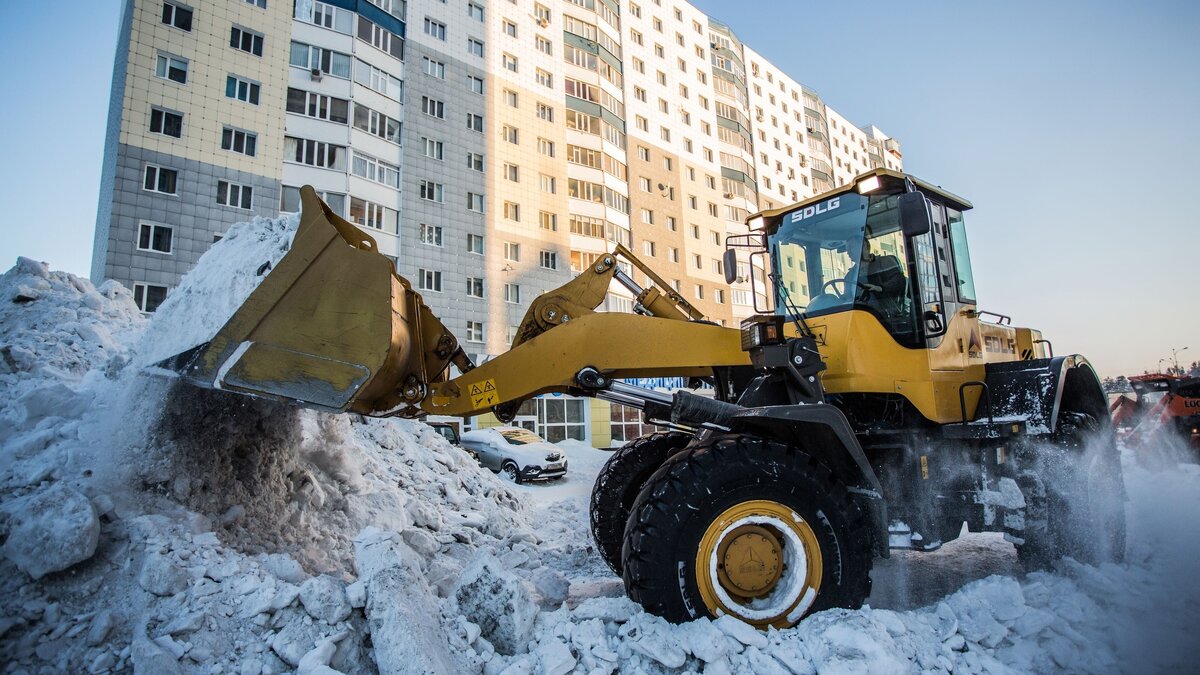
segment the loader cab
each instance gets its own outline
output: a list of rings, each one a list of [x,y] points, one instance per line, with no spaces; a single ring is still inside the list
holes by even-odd
[[[785,209],[763,213],[750,220],[752,228],[758,218],[768,256],[775,313],[790,317],[801,314],[810,319],[857,310],[873,315],[899,345],[911,348],[933,347],[946,331],[949,319],[962,307],[976,303],[962,212],[971,207],[965,201],[895,172],[878,170],[865,174],[848,186]]]

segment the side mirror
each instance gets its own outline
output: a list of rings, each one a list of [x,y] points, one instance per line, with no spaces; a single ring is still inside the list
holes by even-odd
[[[901,227],[905,235],[909,237],[922,235],[930,231],[932,220],[930,205],[922,193],[915,191],[900,195],[898,203]]]
[[[727,284],[733,284],[737,279],[737,260],[735,248],[727,248],[723,256],[724,274],[725,280]]]

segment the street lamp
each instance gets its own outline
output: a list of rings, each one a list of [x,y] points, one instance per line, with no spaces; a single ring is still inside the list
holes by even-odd
[[[1161,358],[1158,360],[1159,368],[1160,372],[1166,372],[1161,367],[1164,362],[1168,363],[1168,367],[1170,364],[1170,359],[1165,358]]]
[[[1180,370],[1178,361],[1177,354],[1188,349],[1186,345],[1185,347],[1177,349],[1172,349],[1172,358],[1176,371]]]

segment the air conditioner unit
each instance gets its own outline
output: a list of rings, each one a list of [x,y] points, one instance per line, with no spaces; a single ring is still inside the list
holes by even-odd
[[[322,81],[322,72],[320,68],[312,68],[310,72],[311,79],[314,81]]]
[[[549,25],[549,20],[544,18],[537,18],[536,20],[538,25],[543,28],[547,28]]]
[[[734,193],[730,192],[726,192],[728,193],[724,193],[723,197],[726,199],[731,199],[735,197]]]

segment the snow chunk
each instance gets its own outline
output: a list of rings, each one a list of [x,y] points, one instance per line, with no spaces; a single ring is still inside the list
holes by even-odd
[[[78,491],[62,483],[57,483],[51,487],[5,504],[2,509],[10,516],[8,537],[3,548],[4,554],[20,569],[36,580],[47,574],[63,570],[92,557],[96,550],[99,538],[99,520],[92,502]]]
[[[300,586],[299,593],[301,602],[308,613],[314,618],[324,621],[329,624],[335,624],[346,619],[350,616],[352,609],[343,584],[340,580],[328,575],[321,575],[309,579]]]
[[[144,589],[159,596],[170,596],[185,589],[188,582],[187,573],[169,555],[157,552],[146,555],[138,577],[138,584]]]
[[[471,561],[461,575],[454,592],[461,613],[469,620],[479,625],[483,635],[501,654],[512,655],[522,651],[530,639],[537,612],[537,608],[522,582],[512,573],[505,569],[498,559],[486,551],[480,551]]]

